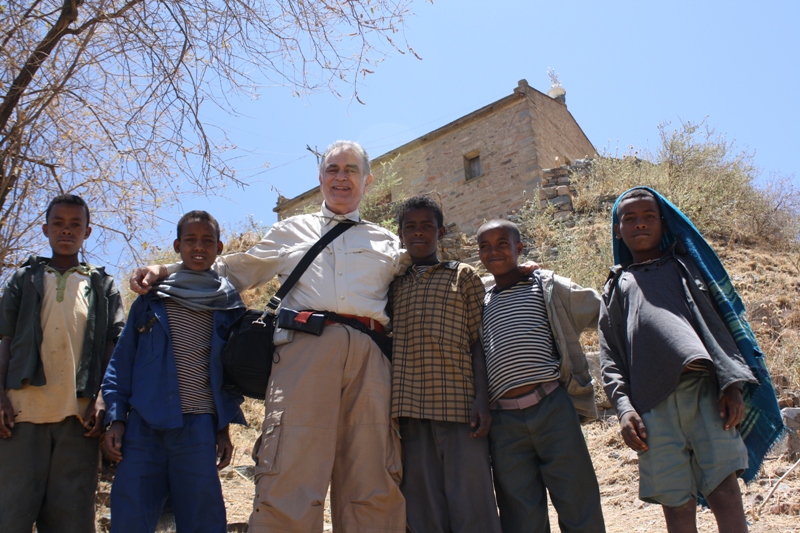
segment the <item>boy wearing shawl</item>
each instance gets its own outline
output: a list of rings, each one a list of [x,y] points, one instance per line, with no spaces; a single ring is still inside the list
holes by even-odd
[[[119,463],[111,494],[112,531],[154,531],[167,496],[171,494],[178,531],[227,532],[226,512],[217,471],[229,464],[233,450],[228,431],[229,422],[246,423],[239,406],[242,398],[222,389],[221,353],[226,341],[228,328],[246,309],[239,296],[228,280],[209,270],[224,247],[219,238],[219,224],[205,211],[192,211],[183,216],[178,223],[174,250],[180,254],[184,268],[165,279],[150,293],[138,297],[132,306],[125,328],[112,356],[102,386],[107,405],[106,424],[110,424],[105,439],[109,459]]]
[[[613,211],[614,253],[615,264],[605,285],[599,323],[601,365],[605,390],[617,411],[625,444],[639,453],[640,499],[662,505],[669,532],[696,531],[695,509],[698,498],[705,498],[714,513],[721,532],[741,532],[748,531],[737,476],[753,479],[766,453],[783,429],[775,395],[759,348],[743,315],[744,309],[719,259],[689,220],[674,205],[651,189],[641,187],[629,190],[619,197]]]

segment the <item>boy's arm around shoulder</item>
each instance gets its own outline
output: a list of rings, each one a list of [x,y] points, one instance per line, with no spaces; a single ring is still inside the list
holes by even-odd
[[[565,309],[569,318],[577,332],[597,329],[601,301],[599,293],[594,289],[581,286],[570,279],[553,273],[554,291],[559,298]]]
[[[103,379],[101,390],[106,407],[105,427],[115,421],[126,421],[129,408],[129,401],[132,394],[132,381],[133,367],[138,347],[140,333],[138,329],[147,309],[147,300],[150,296],[139,296],[131,307],[127,321],[114,348]]]

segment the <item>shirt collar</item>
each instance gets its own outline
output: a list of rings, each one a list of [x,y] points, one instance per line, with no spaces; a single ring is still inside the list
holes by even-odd
[[[456,260],[450,260],[446,261],[442,261],[435,263],[420,263],[424,266],[426,266],[430,269],[437,268],[446,268],[451,270],[455,270],[459,267],[460,262]],[[407,267],[406,272],[412,272],[414,268],[417,264],[413,263]]]
[[[357,223],[361,221],[360,214],[358,209],[349,213],[342,215],[337,214],[328,209],[324,201],[321,207],[321,212],[322,216],[326,219],[325,225],[326,225],[333,221],[339,221],[347,219]]]
[[[53,273],[58,275],[64,277],[73,272],[89,277],[91,275],[92,267],[86,264],[80,264],[76,266],[72,267],[64,272],[63,274],[58,270],[46,264],[45,267],[45,271]]]
[[[514,284],[507,287],[502,288],[498,288],[496,284],[486,291],[495,294],[497,294],[513,288],[525,285],[531,285],[535,282],[538,282],[541,286],[541,275],[538,269],[531,274],[523,278]]]

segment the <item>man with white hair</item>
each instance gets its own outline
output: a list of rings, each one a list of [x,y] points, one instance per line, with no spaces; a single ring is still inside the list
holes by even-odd
[[[347,325],[327,325],[320,337],[295,331],[291,342],[278,346],[265,400],[266,408],[255,471],[256,491],[249,529],[251,533],[274,531],[322,531],[324,499],[330,482],[334,532],[405,532],[405,501],[399,489],[402,474],[400,445],[396,423],[390,417],[391,364],[370,336]],[[358,223],[335,239],[321,252],[281,304],[290,309],[327,311],[353,318],[379,332],[389,323],[385,311],[389,283],[403,268],[398,237],[375,224],[361,220],[358,208],[367,186],[373,181],[366,152],[357,142],[337,141],[327,149],[320,163],[319,180],[324,199],[320,212],[294,216],[273,225],[261,241],[247,252],[221,256],[217,269],[240,291],[262,285],[277,275],[282,283],[309,248],[340,221],[349,220]],[[169,270],[162,265],[137,269],[131,279],[131,290],[145,292]]]

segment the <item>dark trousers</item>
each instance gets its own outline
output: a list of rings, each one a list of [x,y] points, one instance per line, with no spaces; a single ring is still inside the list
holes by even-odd
[[[550,529],[547,504],[547,491],[557,512],[561,533],[597,533],[605,531],[597,480],[576,411],[568,394],[561,386],[535,405],[523,410],[492,410],[492,427],[489,435],[495,486],[503,533],[548,533]]]
[[[492,485],[487,438],[476,439],[470,438],[470,424],[407,418],[400,418],[400,430],[403,447],[403,479],[400,487],[406,499],[407,527],[414,533],[500,533],[500,525]]]
[[[123,458],[118,467],[111,491],[111,527],[113,533],[151,533],[155,530],[168,494],[171,496],[177,530],[183,533],[227,532],[226,512],[216,465],[216,435],[214,419],[212,414],[183,415],[184,426],[180,428],[167,430],[152,429],[133,409],[128,418],[121,451]]]
[[[39,533],[71,531],[78,533],[95,531],[95,497],[99,459],[99,439],[83,437],[86,431],[77,417],[71,416],[60,422],[39,424],[23,422],[15,424],[10,438],[0,440],[0,531],[4,533],[30,533],[35,522]]]

